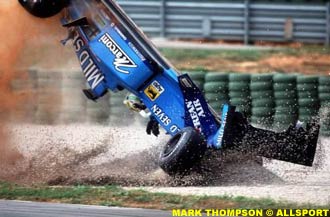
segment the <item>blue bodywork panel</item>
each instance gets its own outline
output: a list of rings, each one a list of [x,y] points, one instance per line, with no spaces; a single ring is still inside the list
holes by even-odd
[[[115,91],[126,89],[139,97],[151,112],[158,122],[169,134],[174,135],[181,129],[189,126],[193,127],[205,137],[209,147],[220,148],[222,135],[224,126],[220,126],[219,122],[211,111],[202,93],[187,74],[182,75],[164,59],[146,38],[143,34],[125,14],[117,4],[111,0],[72,0],[67,10],[66,17],[63,18],[62,23],[67,24],[81,18],[87,18],[89,24],[70,27],[73,34],[73,45],[87,81],[90,87],[91,92],[95,98],[103,96],[108,90]],[[223,112],[226,113],[226,105]]]

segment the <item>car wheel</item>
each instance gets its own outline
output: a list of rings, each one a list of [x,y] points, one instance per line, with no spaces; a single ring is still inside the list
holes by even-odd
[[[164,171],[170,175],[178,175],[187,174],[192,167],[201,160],[207,148],[205,140],[202,137],[193,127],[188,127],[183,129],[175,135],[168,141],[163,150],[161,154],[160,153],[159,165]]]

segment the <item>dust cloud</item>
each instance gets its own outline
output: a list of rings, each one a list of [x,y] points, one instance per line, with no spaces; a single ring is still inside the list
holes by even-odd
[[[44,37],[48,36],[55,32],[54,27],[50,27],[56,21],[52,18],[44,21],[31,16],[19,5],[18,1],[11,0],[9,1],[0,1],[0,25],[1,29],[0,34],[0,86],[0,100],[1,98],[0,108],[0,165],[5,166],[15,164],[16,161],[22,158],[22,156],[12,144],[11,146],[10,137],[7,132],[7,127],[10,122],[11,113],[14,113],[15,110],[26,103],[29,103],[28,99],[29,91],[21,92],[20,93],[12,91],[11,84],[16,79],[27,79],[27,73],[20,69],[20,65],[19,60],[25,48],[30,42],[41,39],[40,34],[47,33]]]

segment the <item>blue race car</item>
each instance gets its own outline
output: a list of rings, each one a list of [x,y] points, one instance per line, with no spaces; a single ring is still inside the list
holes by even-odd
[[[208,105],[202,93],[187,74],[182,74],[173,67],[155,48],[142,32],[126,14],[114,0],[19,0],[22,6],[33,15],[42,18],[53,16],[63,10],[62,26],[68,29],[68,38],[63,43],[72,40],[74,49],[80,62],[84,75],[91,89],[84,90],[85,95],[92,100],[96,100],[106,94],[109,90],[115,92],[125,89],[137,96],[151,113],[152,119],[165,129],[172,137],[165,146],[160,156],[159,164],[162,169],[169,174],[183,174],[190,170],[203,156],[207,148],[218,150],[244,148],[255,151],[260,156],[291,162],[308,166],[312,166],[316,149],[319,131],[319,125],[315,122],[308,124],[305,130],[299,124],[289,127],[286,131],[278,133],[253,127],[241,113],[235,111],[235,107],[225,104],[221,112],[221,116]]]

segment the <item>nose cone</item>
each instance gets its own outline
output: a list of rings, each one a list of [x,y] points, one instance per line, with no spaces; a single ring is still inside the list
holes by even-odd
[[[21,5],[31,14],[37,17],[43,18],[47,18],[55,15],[61,11],[65,6],[64,1],[62,0],[18,0]]]

